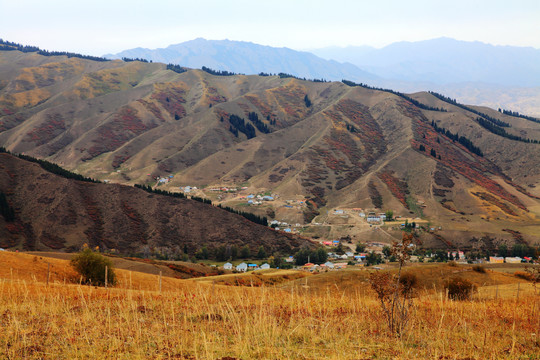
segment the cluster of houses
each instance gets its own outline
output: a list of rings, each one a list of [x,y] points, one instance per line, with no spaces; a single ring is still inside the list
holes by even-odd
[[[259,270],[270,269],[270,265],[266,263],[263,264],[259,266],[259,265],[251,263],[247,263],[243,262],[235,266],[231,263],[228,262],[223,265],[223,269],[226,270],[235,270],[238,272],[245,272],[251,270]]]
[[[334,270],[343,269],[347,268],[348,264],[345,262],[334,263],[330,262],[326,262],[326,263],[318,265],[313,263],[307,263],[301,267],[302,269],[303,270],[313,272],[318,272],[326,270]]]
[[[250,194],[249,195],[240,197],[240,199],[246,199],[249,206],[250,205],[260,205],[265,201],[274,201],[276,196],[277,195],[265,195],[257,194],[259,195]]]
[[[528,262],[532,262],[533,259],[530,257],[522,257],[524,258],[518,257],[489,257],[489,263],[517,263]]]
[[[158,176],[154,179],[157,180],[157,185],[159,185],[166,184],[170,182],[174,176],[173,175],[169,175],[169,176],[162,177]]]
[[[301,224],[297,223],[295,225],[289,224],[288,223],[283,221],[274,220],[269,223],[269,226],[275,229],[276,230],[280,230],[289,233],[293,232],[297,232],[296,228],[301,226]]]

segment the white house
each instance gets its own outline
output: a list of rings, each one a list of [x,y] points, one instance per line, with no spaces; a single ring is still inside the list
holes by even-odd
[[[236,271],[245,272],[247,271],[248,265],[244,262],[236,266]]]
[[[367,217],[367,222],[380,222],[380,220],[381,220],[379,216],[378,216],[374,213],[369,213]]]
[[[266,263],[264,265],[263,263],[260,267],[260,269],[270,269],[270,265]]]
[[[334,263],[330,262],[326,262],[325,264],[324,262],[324,266],[329,269],[334,269]]]
[[[230,263],[228,262],[224,264],[223,267],[224,270],[232,270],[232,266],[234,266]]]

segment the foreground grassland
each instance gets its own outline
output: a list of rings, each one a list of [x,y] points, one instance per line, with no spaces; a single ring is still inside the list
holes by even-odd
[[[17,268],[18,258],[4,256],[0,274],[0,359],[86,359],[136,359],[141,358],[164,359],[329,359],[534,359],[540,359],[540,296],[536,294],[530,283],[519,281],[508,275],[506,283],[481,287],[472,301],[450,301],[438,290],[421,290],[414,300],[409,329],[400,339],[388,333],[376,299],[366,283],[361,282],[351,291],[351,283],[341,287],[337,281],[321,290],[315,289],[317,277],[325,274],[294,280],[286,287],[250,287],[224,286],[211,282],[183,281],[164,277],[161,292],[156,290],[157,276],[119,271],[120,284],[115,288],[107,289],[64,283],[63,276],[69,277],[67,262],[54,259],[53,266],[58,275],[46,286],[42,258],[18,254],[28,272]]]

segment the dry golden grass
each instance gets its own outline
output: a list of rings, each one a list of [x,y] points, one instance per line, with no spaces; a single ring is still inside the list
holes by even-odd
[[[493,286],[482,288],[472,301],[448,301],[441,292],[422,292],[415,298],[410,327],[402,338],[396,338],[387,332],[377,301],[369,290],[351,292],[337,287],[323,291],[313,291],[313,287],[292,287],[286,290],[273,287],[228,287],[171,279],[161,292],[155,291],[157,280],[155,275],[131,273],[131,286],[138,290],[129,290],[129,274],[119,273],[119,288],[106,289],[56,282],[47,287],[40,279],[44,276],[26,278],[19,272],[21,279],[5,277],[3,270],[0,282],[0,358],[13,359],[27,358],[66,359],[84,358],[101,359],[221,359],[227,356],[236,359],[471,359],[538,359],[540,355],[540,335],[539,296],[535,295],[530,284],[522,282],[495,286],[498,292],[495,297]],[[305,278],[311,280],[321,275]]]

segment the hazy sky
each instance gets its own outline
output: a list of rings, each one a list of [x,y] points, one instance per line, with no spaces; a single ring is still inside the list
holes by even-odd
[[[176,0],[117,0],[0,0],[0,39],[38,46],[47,50],[70,51],[93,55],[102,55],[136,47],[158,48],[200,37],[215,40],[225,39],[249,41],[265,45],[303,49],[331,46],[366,45],[381,47],[397,41],[418,41],[444,36],[462,40],[475,40],[498,45],[532,46],[540,49],[540,0],[409,0],[331,1],[309,0],[194,0],[190,1]]]

